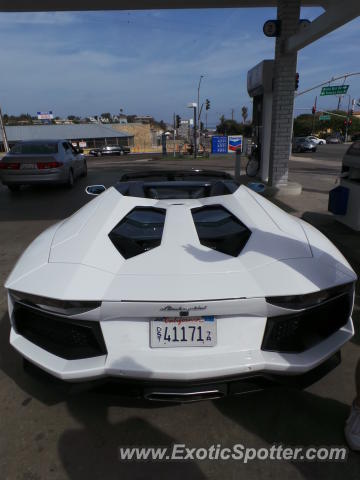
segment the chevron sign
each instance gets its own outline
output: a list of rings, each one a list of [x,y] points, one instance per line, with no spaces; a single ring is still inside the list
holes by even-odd
[[[231,136],[228,136],[228,152],[236,152],[236,150],[241,149],[242,151],[242,144],[243,136],[241,135],[235,135]]]

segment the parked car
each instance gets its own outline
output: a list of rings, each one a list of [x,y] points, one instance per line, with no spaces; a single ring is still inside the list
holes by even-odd
[[[71,143],[66,140],[38,140],[34,141],[26,141],[17,143],[0,161],[0,181],[12,191],[18,191],[22,185],[49,184],[66,184],[70,187],[74,186],[74,181],[78,177],[87,175],[87,168],[86,159],[81,149],[76,149]]]
[[[326,143],[329,144],[341,144],[342,142],[341,138],[336,136],[330,136],[326,138]]]
[[[321,145],[326,144],[326,140],[313,135],[309,135],[311,136],[307,136],[306,139],[316,144],[317,145]]]
[[[341,176],[344,178],[348,178],[350,173],[350,167],[352,166],[358,169],[360,166],[360,139],[352,143],[349,147],[345,153],[343,157],[342,166]],[[354,172],[352,176],[354,180],[359,181],[359,175],[355,172],[359,171],[354,169]]]
[[[340,363],[340,348],[354,336],[352,313],[356,275],[349,264],[333,244],[311,225],[281,210],[268,200],[236,181],[227,173],[196,170],[186,171],[153,171],[123,175],[121,181],[107,189],[102,185],[87,186],[87,192],[98,197],[71,216],[43,232],[23,253],[6,282],[11,328],[10,341],[13,347],[31,363],[62,380],[73,382],[116,380],[128,393],[158,401],[190,401],[213,398],[280,385],[304,387],[323,376]]]
[[[99,148],[97,148],[90,150],[89,154],[94,156],[113,155],[122,155],[129,154],[130,152],[130,147],[128,146],[122,146],[118,145],[120,146],[106,146]]]
[[[309,140],[305,137],[298,137],[294,139],[293,146],[293,152],[299,153],[306,152],[316,152],[316,149],[317,145],[313,142]]]

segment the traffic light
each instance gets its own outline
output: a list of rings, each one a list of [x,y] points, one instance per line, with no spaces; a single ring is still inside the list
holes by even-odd
[[[176,115],[176,127],[177,129],[180,128],[181,122],[181,117],[178,115]]]
[[[205,106],[206,110],[209,110],[210,108],[210,100],[208,99],[206,99]]]
[[[299,87],[299,73],[296,73],[295,78],[295,91],[297,91]]]
[[[351,126],[352,125],[352,121],[351,117],[348,121],[348,125]]]
[[[316,112],[316,108],[314,105],[312,108],[312,113],[314,116]]]

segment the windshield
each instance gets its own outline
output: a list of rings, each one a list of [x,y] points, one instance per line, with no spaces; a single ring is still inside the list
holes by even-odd
[[[10,150],[10,154],[14,155],[25,154],[43,155],[54,154],[58,153],[58,147],[57,143],[50,142],[48,143],[20,143],[16,145]]]

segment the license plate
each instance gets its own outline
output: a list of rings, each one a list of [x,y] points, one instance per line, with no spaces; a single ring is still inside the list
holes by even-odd
[[[35,167],[35,165],[33,164],[25,163],[23,164],[22,165],[22,169],[34,169]]]
[[[217,338],[216,331],[216,319],[212,316],[205,316],[203,317],[189,317],[185,318],[177,317],[170,317],[158,318],[151,320],[150,329],[150,345],[152,348],[187,347],[208,347],[215,346]]]

